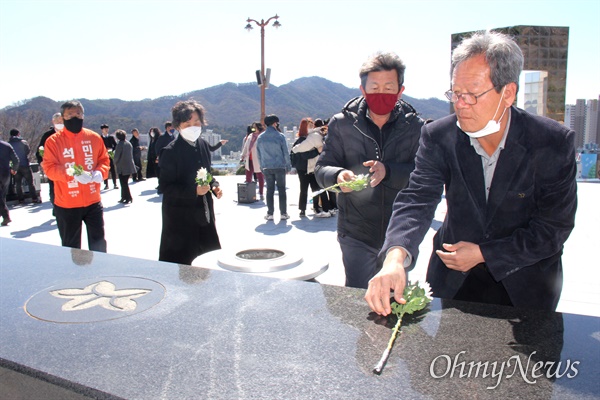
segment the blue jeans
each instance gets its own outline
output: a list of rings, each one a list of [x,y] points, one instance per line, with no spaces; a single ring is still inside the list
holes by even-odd
[[[287,212],[286,180],[286,170],[283,168],[278,168],[274,169],[263,169],[262,172],[265,178],[267,189],[267,213],[272,216],[274,212],[274,198],[275,184],[277,184],[278,195],[279,199],[279,209],[281,214],[286,214]]]

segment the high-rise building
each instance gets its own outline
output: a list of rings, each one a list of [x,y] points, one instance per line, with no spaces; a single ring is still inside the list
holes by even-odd
[[[585,134],[586,103],[584,99],[577,99],[574,110],[573,115],[571,116],[573,123],[569,128],[576,132],[575,147],[578,148],[583,147]]]
[[[599,105],[600,99],[600,95],[598,99],[591,99],[587,101],[586,110],[585,128],[584,135],[584,143],[586,144],[591,143],[600,144],[600,123],[599,125],[600,113]]]
[[[577,99],[575,105],[565,105],[565,125],[576,132],[576,136],[575,145],[577,149],[581,149],[590,144],[600,145],[600,108],[599,110],[600,95],[598,99],[591,99],[586,101],[585,99]]]
[[[546,110],[544,115],[562,123],[565,119],[566,78],[568,49],[569,27],[527,26],[513,26],[511,27],[497,28],[492,30],[512,36],[521,48],[524,56],[524,70],[535,71],[543,71],[547,72]],[[451,47],[452,51],[464,39],[476,32],[464,32],[451,35]],[[536,108],[545,107],[537,103]]]

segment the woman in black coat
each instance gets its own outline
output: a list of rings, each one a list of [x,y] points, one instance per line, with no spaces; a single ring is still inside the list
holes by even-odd
[[[156,159],[157,157],[155,145],[157,140],[160,135],[160,130],[155,127],[151,127],[148,133],[149,137],[149,142],[147,155],[146,174],[146,178],[150,178],[157,177],[156,168]]]
[[[214,178],[209,184],[200,185],[195,182],[199,169],[204,168],[209,172],[211,168],[211,155],[208,143],[200,138],[201,127],[204,123],[204,109],[198,102],[190,100],[177,103],[172,110],[172,124],[179,132],[177,139],[168,144],[162,151],[159,159],[160,175],[160,184],[163,192],[162,209],[162,227],[159,260],[190,265],[195,258],[202,254],[221,248],[215,222],[215,215],[213,205],[213,195],[217,198],[221,198],[222,192]]]

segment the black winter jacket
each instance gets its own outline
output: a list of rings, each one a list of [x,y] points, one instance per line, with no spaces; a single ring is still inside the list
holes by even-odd
[[[363,97],[358,97],[349,101],[339,114],[333,115],[328,126],[328,132],[323,150],[317,162],[315,173],[317,181],[321,187],[328,187],[337,183],[337,176],[344,169],[350,170],[357,174],[368,174],[369,167],[363,167],[363,162],[373,160],[381,161],[387,170],[385,179],[375,188],[368,187],[362,191],[338,194],[338,234],[347,235],[377,249],[383,245],[385,234],[391,215],[393,202],[398,192],[407,186],[410,174],[414,168],[414,162],[419,142],[421,127],[425,124],[412,106],[402,100],[398,101],[387,122],[381,130],[367,117],[367,103]]]

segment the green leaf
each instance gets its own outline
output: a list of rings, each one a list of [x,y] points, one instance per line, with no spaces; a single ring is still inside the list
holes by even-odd
[[[406,301],[406,304],[401,304],[394,301],[391,305],[392,311],[399,319],[405,314],[410,314],[423,309],[431,302],[431,299],[426,292],[425,289],[420,287],[418,281],[414,284],[408,283],[404,289],[403,296]]]

